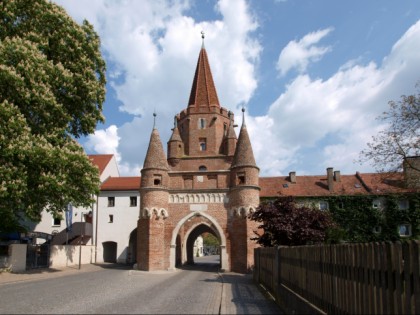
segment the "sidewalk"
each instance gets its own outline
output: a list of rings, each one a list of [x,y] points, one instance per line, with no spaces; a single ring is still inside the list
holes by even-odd
[[[276,303],[271,299],[263,294],[254,283],[252,278],[252,274],[241,274],[229,272],[221,274],[223,280],[222,297],[220,314],[282,314]]]
[[[28,270],[23,272],[17,273],[13,273],[4,271],[0,273],[0,285],[10,283],[25,281],[32,281],[36,280],[41,279],[65,276],[70,275],[75,273],[88,272],[92,272],[100,270],[104,268],[104,266],[91,264],[82,264],[80,270],[78,265],[74,265],[66,267],[56,268],[44,268]]]

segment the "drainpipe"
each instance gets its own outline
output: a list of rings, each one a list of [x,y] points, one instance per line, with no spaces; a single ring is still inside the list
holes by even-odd
[[[96,203],[96,207],[95,226],[96,224],[95,231],[95,258],[94,260],[96,264],[97,262],[97,244],[98,226],[98,218],[99,214],[98,201],[98,196],[97,194]]]

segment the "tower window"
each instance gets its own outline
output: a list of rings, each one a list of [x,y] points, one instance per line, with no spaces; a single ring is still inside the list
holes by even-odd
[[[207,171],[207,167],[203,165],[199,167],[199,171]]]
[[[199,138],[199,141],[200,151],[206,151],[206,138]]]
[[[108,218],[108,223],[113,223],[113,219],[114,217],[111,213]]]
[[[238,173],[237,175],[237,179],[238,185],[245,184],[246,178],[245,173]]]
[[[227,133],[227,125],[228,124],[224,123],[224,133],[225,137]]]
[[[108,207],[114,207],[115,205],[115,197],[108,197]]]
[[[206,126],[206,120],[204,118],[200,118],[198,122],[199,124],[199,129],[204,129]]]
[[[160,186],[162,183],[162,176],[159,174],[155,174],[154,177],[154,185],[156,186]]]

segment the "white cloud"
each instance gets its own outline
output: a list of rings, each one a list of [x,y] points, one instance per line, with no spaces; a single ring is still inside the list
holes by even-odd
[[[118,1],[60,1],[78,21],[85,17],[94,24],[101,37],[103,48],[113,72],[108,78],[122,104],[121,110],[137,116],[112,130],[99,130],[90,141],[97,153],[118,153],[123,174],[137,175],[143,162],[153,124],[152,114],[155,109],[158,114],[157,123],[164,149],[170,134],[174,115],[186,107],[201,44],[200,33],[203,29],[206,34],[205,43],[216,86],[222,106],[232,110],[240,117],[239,107],[243,104],[247,105],[258,86],[256,72],[262,48],[258,38],[259,24],[244,0],[229,1],[220,0],[215,8],[222,18],[198,22],[188,15],[190,2],[125,0],[123,5]],[[319,44],[334,28],[328,28],[310,33],[298,40],[290,42],[281,52],[278,58],[277,69],[283,75],[296,68],[298,75],[289,82],[285,89],[270,106],[267,113],[257,116],[247,116],[246,120],[256,159],[263,175],[287,174],[291,169],[305,174],[319,173],[331,166],[344,172],[353,173],[357,170],[370,171],[368,166],[359,167],[352,163],[371,136],[377,133],[378,124],[374,118],[385,110],[389,100],[398,100],[401,94],[412,94],[420,72],[420,21],[409,29],[393,47],[388,56],[380,63],[369,62],[361,64],[359,57],[337,66],[337,72],[325,79],[313,79],[310,74],[310,64],[334,53],[330,46]]]
[[[320,60],[322,56],[331,51],[331,47],[327,46],[317,46],[316,44],[331,32],[334,28],[325,29],[310,33],[304,36],[301,40],[297,41],[294,40],[289,42],[279,55],[276,67],[282,76],[292,69],[294,69],[301,73],[305,72],[310,62],[314,62]]]
[[[313,173],[312,165],[302,165],[297,157],[312,148],[318,148],[318,153],[313,152],[311,158],[306,157],[305,162],[312,161],[315,165],[318,172],[330,166],[340,169],[345,172],[354,173],[355,168],[364,171],[372,171],[372,167],[368,165],[354,165],[353,161],[358,158],[358,154],[380,129],[379,123],[374,119],[388,108],[388,100],[398,100],[402,94],[412,94],[420,72],[420,55],[416,53],[420,50],[420,22],[416,22],[401,38],[393,47],[390,53],[379,66],[372,62],[366,65],[360,65],[354,60],[343,66],[327,80],[311,79],[309,75],[299,75],[287,86],[286,90],[271,106],[266,116],[255,118],[264,121],[271,120],[277,123],[269,124],[265,123],[266,128],[265,133],[270,135],[269,154],[285,161],[294,161],[290,165],[301,168],[306,174]],[[257,160],[261,163],[263,172],[271,175],[271,169],[265,164],[267,150],[257,151]],[[284,175],[289,169],[284,168],[280,170]],[[291,151],[292,159],[286,152]]]
[[[104,130],[96,130],[95,133],[88,136],[85,146],[89,149],[102,154],[118,154],[118,151],[117,151],[120,139],[121,139],[118,135],[118,129],[116,125],[112,125]]]

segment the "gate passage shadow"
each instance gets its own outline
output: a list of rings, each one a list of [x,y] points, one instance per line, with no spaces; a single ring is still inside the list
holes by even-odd
[[[207,272],[216,272],[220,271],[220,256],[216,255],[208,255],[210,256],[196,257],[194,259],[194,263],[192,264],[186,264],[182,266],[177,267],[177,269],[184,270],[193,270]]]

